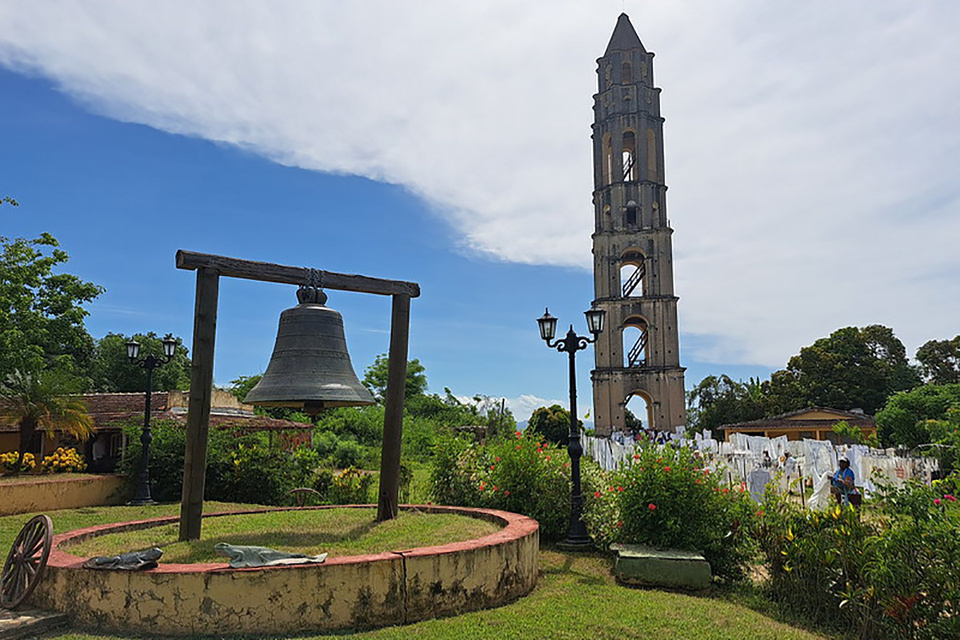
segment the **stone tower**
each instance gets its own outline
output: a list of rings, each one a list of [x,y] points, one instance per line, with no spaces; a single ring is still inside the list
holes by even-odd
[[[596,367],[592,372],[596,432],[603,435],[624,429],[626,402],[636,394],[646,400],[647,416],[639,415],[644,427],[664,431],[685,425],[684,369],[680,366],[677,315],[678,297],[674,295],[671,230],[667,216],[663,161],[663,119],[660,114],[659,89],[654,86],[652,62],[654,54],[646,51],[626,14],[621,14],[603,57],[598,60],[598,92],[595,96],[593,129],[595,232],[593,238],[595,305],[606,310],[606,327],[595,346]]]

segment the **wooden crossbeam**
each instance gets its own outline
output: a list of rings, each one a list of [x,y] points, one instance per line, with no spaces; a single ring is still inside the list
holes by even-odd
[[[418,283],[382,279],[365,276],[338,273],[307,268],[240,259],[183,250],[179,250],[176,255],[176,265],[178,269],[193,270],[205,268],[217,271],[219,275],[261,281],[298,285],[311,283],[313,277],[318,276],[322,277],[322,288],[385,295],[404,295],[413,298],[420,296],[420,289]]]

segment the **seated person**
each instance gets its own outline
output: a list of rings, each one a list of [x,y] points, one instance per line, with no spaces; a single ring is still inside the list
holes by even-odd
[[[860,502],[860,496],[855,484],[855,475],[850,466],[849,460],[845,457],[841,457],[838,463],[839,467],[831,479],[831,491],[836,497],[837,503],[842,505],[846,502],[855,506],[859,506]]]

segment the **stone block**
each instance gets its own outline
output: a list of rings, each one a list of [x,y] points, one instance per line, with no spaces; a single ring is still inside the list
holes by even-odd
[[[711,579],[711,570],[709,564],[702,555],[695,552],[669,549],[658,549],[640,545],[613,544],[610,548],[618,554],[614,571],[616,579],[623,584],[691,590],[699,590],[709,588]]]

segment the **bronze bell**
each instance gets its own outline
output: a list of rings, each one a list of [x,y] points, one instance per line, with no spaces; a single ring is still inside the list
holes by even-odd
[[[376,403],[374,397],[361,383],[353,369],[345,340],[342,317],[340,313],[325,306],[327,297],[319,288],[301,286],[297,293],[299,305],[281,312],[278,332],[272,357],[262,378],[245,397],[244,402],[262,406],[278,406],[299,408],[309,415],[315,415],[327,407],[369,405]]]

